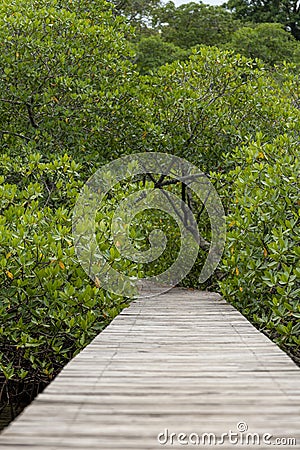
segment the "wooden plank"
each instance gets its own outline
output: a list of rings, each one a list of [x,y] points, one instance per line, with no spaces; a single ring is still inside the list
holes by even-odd
[[[60,374],[10,426],[0,435],[0,450],[41,449],[45,450],[74,449],[116,449],[149,449],[196,447],[191,443],[185,446],[178,442],[178,433],[195,433],[200,437],[205,433],[213,433],[217,439],[231,430],[241,439],[248,433],[259,434],[260,448],[300,448],[300,369],[273,343],[255,328],[238,312],[216,294],[189,290],[174,289],[161,296],[137,300],[125,310],[88,346],[65,367]],[[223,445],[218,445],[221,449],[243,448],[243,443],[231,444],[228,437]],[[167,431],[176,435],[163,446],[158,440],[158,435],[165,436]],[[264,432],[272,435],[271,445],[262,442]],[[296,439],[297,442],[276,443],[275,438]],[[237,429],[241,423],[248,427],[248,432]],[[250,443],[246,449],[259,448],[256,444]],[[199,447],[211,448],[206,442]]]

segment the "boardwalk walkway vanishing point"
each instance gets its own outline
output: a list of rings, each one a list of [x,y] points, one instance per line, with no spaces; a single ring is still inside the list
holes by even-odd
[[[43,450],[78,449],[83,450],[136,449],[140,450],[170,448],[178,449],[191,448],[253,449],[262,448],[300,448],[300,369],[273,343],[255,328],[238,312],[217,294],[179,289],[174,289],[163,295],[135,301],[126,309],[88,346],[65,367],[60,374],[12,424],[0,436],[0,450]]]

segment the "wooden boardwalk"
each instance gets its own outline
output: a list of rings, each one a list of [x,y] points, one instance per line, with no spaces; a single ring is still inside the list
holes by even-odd
[[[258,331],[239,313],[216,294],[196,291],[175,289],[161,296],[135,301],[114,320],[89,346],[70,362],[46,389],[0,436],[0,450],[40,450],[78,449],[82,450],[137,449],[142,450],[168,448],[211,448],[234,449],[281,448],[300,449],[300,369],[274,344]],[[222,434],[231,431],[238,434],[221,438]],[[212,433],[205,437],[204,433]]]

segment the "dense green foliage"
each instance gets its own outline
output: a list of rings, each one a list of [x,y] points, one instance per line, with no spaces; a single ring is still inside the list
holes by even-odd
[[[2,44],[0,59],[0,145],[2,157],[0,165],[0,347],[0,380],[10,393],[11,383],[43,383],[48,381],[120,311],[127,301],[102,289],[99,280],[90,280],[76,258],[71,232],[72,211],[81,186],[99,166],[125,153],[160,151],[186,158],[208,174],[221,196],[228,218],[228,238],[222,266],[204,287],[220,289],[224,296],[295,357],[299,358],[299,296],[300,290],[299,255],[299,107],[298,42],[278,24],[248,24],[244,26],[223,8],[212,8],[195,2],[176,9],[172,1],[164,6],[156,2],[123,2],[48,0],[2,2],[0,9],[0,36]],[[145,267],[123,260],[111,237],[110,228],[113,212],[120,200],[144,186],[161,189],[161,185],[152,178],[145,180],[135,179],[116,186],[98,211],[96,232],[99,245],[110,263],[130,276],[158,273],[170,265],[180,246],[178,227],[163,214],[150,211],[132,226],[130,237],[139,249],[148,249],[151,228],[161,227],[169,237],[167,250],[161,259]],[[164,188],[188,200],[197,218],[202,237],[207,243],[211,238],[210,226],[204,206],[179,183],[172,185],[168,178]],[[197,279],[208,249],[204,244],[194,269],[182,283],[188,286],[200,287]],[[136,23],[143,31],[134,36],[127,22]],[[283,60],[296,63],[291,69]],[[281,67],[276,71],[270,69],[275,64]]]
[[[141,38],[136,46],[136,60],[135,60],[138,69],[141,74],[147,74],[161,66],[165,64],[180,60],[184,60],[188,58],[190,52],[178,47],[172,43],[166,42],[162,39],[160,35],[156,35],[152,36],[146,37]]]
[[[299,168],[299,120],[297,79],[285,69],[276,77],[264,69],[262,64],[215,49],[202,48],[192,56],[188,62],[175,63],[160,69],[155,76],[145,78],[147,94],[151,99],[151,110],[157,114],[149,116],[149,131],[145,137],[148,147],[185,157],[210,174],[221,196],[228,215],[228,239],[223,263],[219,270],[209,281],[207,287],[216,289],[221,278],[220,287],[224,297],[298,359],[299,329],[299,290],[300,286],[299,269],[300,262],[299,251],[299,193],[300,189]],[[185,286],[201,287],[197,280],[206,252],[200,249],[198,261],[194,269],[184,281]],[[206,216],[202,214],[198,220],[202,235],[206,240],[210,240],[210,228]],[[165,264],[172,261],[172,252],[165,255]],[[197,215],[202,206],[194,202],[194,210]],[[168,235],[175,236],[175,231],[169,223]]]
[[[237,149],[234,154],[235,161],[240,165],[227,176],[231,184],[230,192],[235,204],[229,206],[228,222],[227,251],[222,264],[227,277],[221,283],[221,288],[225,297],[292,354],[296,355],[300,363],[298,351],[300,342],[300,309],[299,305],[300,287],[300,204],[299,200],[300,184],[299,176],[300,166],[298,140],[283,134],[271,143],[263,144],[258,136],[256,141]]]
[[[300,30],[299,26],[300,12],[300,8],[299,1],[295,0],[266,0],[262,1],[252,0],[228,0],[227,5],[229,9],[233,11],[234,15],[241,20],[248,22],[262,23],[266,22],[271,23],[280,23],[286,26],[289,26],[294,37],[298,40],[300,39]]]
[[[161,6],[161,0],[110,0],[113,5],[113,13],[116,15],[121,15],[132,25],[134,25],[135,29],[138,34],[142,34],[147,31],[148,26],[151,21],[154,12],[157,8]]]
[[[0,65],[1,119],[0,132],[3,137],[1,145],[2,152],[9,149],[10,154],[31,151],[37,151],[43,154],[62,154],[66,152],[80,157],[81,153],[90,154],[97,150],[100,160],[106,155],[108,146],[113,153],[117,139],[123,138],[123,131],[128,137],[127,129],[122,131],[122,126],[129,122],[131,95],[128,83],[131,77],[132,67],[129,60],[132,55],[127,41],[122,33],[128,32],[121,17],[115,17],[103,1],[92,2],[86,1],[60,2],[54,0],[29,2],[19,0],[15,2],[2,2],[0,9],[0,36],[1,44]],[[118,138],[114,132],[118,122]]]
[[[284,61],[291,63],[296,63],[299,68],[300,61],[300,48],[299,44],[296,40],[290,33],[286,31],[282,25],[273,23],[264,23],[253,26],[242,27],[233,33],[230,42],[226,45],[230,48],[250,58],[254,59],[258,58],[262,60],[270,66],[278,65],[282,65]]]
[[[0,58],[1,119],[0,130],[2,159],[0,168],[1,184],[0,212],[1,234],[0,259],[1,263],[0,284],[1,333],[0,337],[1,355],[1,381],[6,380],[7,394],[12,395],[11,384],[21,380],[26,385],[50,380],[72,356],[87,344],[124,305],[124,299],[105,293],[88,278],[75,257],[71,233],[72,209],[81,186],[92,169],[90,159],[95,166],[113,156],[117,141],[122,139],[122,122],[126,136],[130,136],[126,126],[131,97],[128,85],[132,75],[129,45],[121,31],[128,32],[122,18],[116,18],[104,2],[60,2],[55,0],[30,2],[19,0],[15,2],[2,2],[0,9],[0,32],[2,47]],[[100,221],[109,222],[111,214],[104,209]],[[108,252],[112,243],[104,239]],[[114,132],[118,122],[118,135]]]
[[[173,2],[168,2],[165,6],[156,9],[154,13],[154,24],[160,29],[163,39],[185,49],[190,48],[198,44],[211,45],[217,45],[230,41],[230,35],[238,28],[239,22],[233,19],[232,15],[222,7],[216,7],[205,5],[201,3],[192,2],[176,7]]]
[[[268,141],[286,130],[287,123],[293,121],[291,100],[286,98],[278,84],[259,62],[252,61],[228,51],[221,51],[216,48],[202,47],[195,51],[187,62],[176,62],[161,68],[156,75],[143,77],[142,96],[148,100],[145,104],[143,145],[145,150],[152,150],[166,152],[184,157],[197,164],[203,171],[217,170],[222,172],[227,171],[230,166],[235,164],[231,154],[233,149],[251,137],[255,138],[256,132],[261,131]]]
[[[172,44],[183,49],[190,54],[193,47],[200,45],[217,46],[221,48],[231,49],[245,56],[260,59],[270,66],[281,64],[285,61],[299,65],[300,57],[299,31],[297,23],[299,12],[299,7],[295,8],[294,2],[260,2],[250,2],[242,0],[231,0],[224,6],[215,7],[196,2],[192,2],[176,7],[173,1],[162,4],[158,2],[156,8],[151,8],[151,12],[148,18],[148,27],[144,26],[143,31],[136,34],[136,50],[139,56],[138,60],[138,67],[141,73],[147,73],[167,62],[185,58],[183,53],[176,55],[177,51],[166,44]],[[150,38],[149,42],[145,38]]]

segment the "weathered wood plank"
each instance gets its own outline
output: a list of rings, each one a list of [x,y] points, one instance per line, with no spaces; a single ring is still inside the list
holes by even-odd
[[[261,441],[264,433],[273,434],[272,448],[300,448],[300,369],[273,343],[256,329],[239,313],[216,294],[187,290],[175,289],[161,296],[135,301],[114,320],[91,344],[72,360],[46,389],[0,436],[0,450],[41,449],[45,450],[74,449],[115,449],[150,450],[165,447],[177,449],[196,445],[183,445],[176,441],[179,433],[196,433],[200,436],[204,433],[214,433],[218,440],[223,433],[237,432],[240,439],[248,433],[258,433]],[[177,435],[173,445],[161,445],[156,437],[167,430]],[[291,442],[286,445],[275,443],[274,438],[296,438],[298,443]],[[244,448],[241,443],[234,445],[227,440],[221,449]],[[242,432],[237,429],[239,423],[247,424],[249,431]],[[269,444],[261,442],[259,448],[270,448]],[[246,448],[253,449],[259,446],[250,443]],[[201,444],[204,449],[213,447]]]

